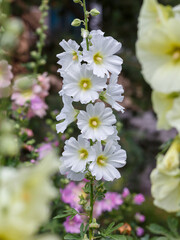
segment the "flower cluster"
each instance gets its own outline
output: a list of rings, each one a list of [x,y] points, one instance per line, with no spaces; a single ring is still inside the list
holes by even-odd
[[[157,167],[152,171],[151,176],[152,187],[151,191],[154,198],[154,204],[159,207],[169,212],[175,212],[180,211],[180,157],[180,139],[176,138],[168,150],[165,155],[161,153],[158,157],[157,162]]]
[[[27,118],[31,118],[35,116],[39,116],[41,118],[45,116],[46,115],[46,111],[48,108],[47,104],[45,103],[45,99],[49,94],[50,83],[50,79],[46,73],[43,74],[38,76],[37,78],[32,75],[22,76],[15,79],[13,87],[13,92],[11,98],[13,102],[13,109],[17,109],[19,107],[27,108]]]
[[[164,6],[158,3],[157,0],[144,0],[139,19],[138,39],[136,47],[137,47],[137,56],[142,66],[142,72],[147,83],[149,83],[153,90],[152,93],[152,101],[154,109],[157,115],[158,120],[157,127],[163,129],[167,129],[176,128],[179,135],[180,131],[180,54],[180,27],[179,29],[180,20],[179,5],[173,8],[169,6]],[[166,153],[167,147],[163,153],[164,154],[159,154],[157,160],[157,166],[153,171],[151,175],[152,189],[151,189],[155,205],[169,212],[175,212],[180,210],[179,206],[180,200],[179,183],[179,162],[180,164],[179,154],[180,144],[179,137],[176,137],[173,141],[167,152]]]
[[[50,202],[57,194],[56,189],[52,185],[50,178],[52,174],[56,172],[58,164],[56,156],[52,153],[49,153],[39,164],[35,166],[21,168],[17,169],[10,167],[5,167],[1,168],[0,173],[0,219],[4,219],[0,223],[0,238],[10,240],[14,239],[15,240],[21,239],[28,240],[39,239],[39,237],[35,238],[34,234],[35,235],[39,229],[40,226],[45,223],[48,219],[50,214],[49,207]],[[41,239],[57,239],[55,238],[50,238],[46,237]]]
[[[126,152],[122,149],[118,143],[119,139],[115,125],[116,119],[110,107],[106,107],[105,103],[109,104],[113,109],[123,112],[124,108],[118,103],[123,101],[123,90],[122,86],[118,84],[118,75],[121,71],[122,59],[114,54],[121,49],[121,44],[111,37],[105,37],[103,32],[99,30],[90,32],[91,40],[85,38],[81,43],[82,51],[80,51],[80,47],[75,41],[71,40],[68,41],[62,40],[59,45],[65,50],[56,56],[60,59],[58,62],[62,67],[58,70],[63,78],[63,86],[60,94],[63,100],[64,106],[57,118],[61,122],[56,125],[57,131],[63,133],[70,123],[77,120],[77,125],[81,132],[76,140],[73,136],[65,142],[64,152],[62,153],[60,170],[62,174],[66,173],[68,178],[72,180],[82,180],[88,171],[98,180],[105,179],[103,180],[111,181],[120,177],[120,172],[115,168],[123,167],[126,162]],[[75,109],[72,102],[80,102],[84,108],[83,104],[87,104],[85,110]],[[89,42],[86,45],[86,39]]]
[[[139,20],[138,39],[136,47],[137,51],[137,56],[142,66],[142,72],[147,83],[149,83],[153,90],[152,96],[153,106],[158,118],[158,128],[168,129],[175,127],[180,132],[180,57],[180,40],[179,36],[180,32],[179,26],[180,22],[180,15],[177,7],[164,6],[160,4],[155,0],[145,0],[141,10]]]
[[[126,212],[126,204],[127,206],[140,205],[145,201],[145,199],[142,193],[136,194],[131,194],[128,188],[124,188],[121,194],[114,192],[108,192],[105,194],[105,198],[101,200],[97,200],[94,205],[93,211],[93,215],[96,219],[100,217],[105,212],[110,212],[114,210],[121,211],[121,208],[124,208]],[[83,213],[83,208],[80,204],[80,196],[82,196],[83,194],[84,199],[87,199],[87,195],[85,193],[82,188],[85,186],[85,182],[83,182],[76,184],[73,182],[69,182],[64,189],[60,189],[61,199],[62,201],[79,212],[79,213]],[[67,217],[63,225],[64,225],[66,232],[73,233],[80,233],[80,226],[82,222],[88,222],[87,216],[83,215],[77,215],[72,219],[69,218],[71,217]],[[145,222],[146,218],[144,215],[139,212],[135,212],[134,218],[136,222],[136,228],[135,228],[137,236],[142,236],[144,232],[144,229],[140,226],[139,225]],[[122,212],[121,215],[123,215]]]

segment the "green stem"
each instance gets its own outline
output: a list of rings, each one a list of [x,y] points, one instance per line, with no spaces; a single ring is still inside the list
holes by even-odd
[[[86,8],[86,2],[87,1],[83,0],[83,6],[84,12],[84,16],[85,30],[89,31],[88,30],[88,23],[86,11],[87,11]],[[86,40],[87,49],[89,52],[89,42],[87,37]]]
[[[91,180],[90,191],[90,206],[91,208],[90,213],[89,224],[91,224],[93,220],[93,211],[94,199],[93,184],[94,184],[93,180]],[[89,228],[89,240],[93,240],[93,229],[91,228]]]

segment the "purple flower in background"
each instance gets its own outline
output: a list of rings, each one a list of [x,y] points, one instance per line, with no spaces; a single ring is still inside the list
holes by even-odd
[[[80,233],[80,227],[83,221],[81,217],[82,216],[77,215],[71,220],[70,221],[70,217],[67,217],[65,222],[63,224],[65,228],[66,232],[73,233]]]
[[[52,149],[52,144],[50,143],[45,143],[43,144],[39,147],[37,151],[39,154],[39,159],[41,159],[45,157],[47,153],[51,151],[53,148]]]
[[[137,205],[141,205],[145,200],[145,199],[144,195],[140,193],[141,194],[136,194],[134,197],[133,202]]]
[[[119,206],[123,204],[123,199],[122,201],[121,195],[115,192],[108,192],[105,194],[105,198],[101,201],[103,211],[112,211],[114,209],[118,209]]]
[[[137,227],[136,230],[136,234],[139,238],[140,237],[144,234],[144,229],[141,227]]]
[[[103,210],[101,201],[96,201],[93,208],[93,215],[96,219],[97,218],[102,214]]]
[[[40,117],[41,118],[45,116],[46,115],[46,111],[48,108],[48,106],[46,104],[40,97],[36,96],[32,98],[31,101],[31,105],[28,113],[28,117],[30,118],[35,115]]]
[[[84,187],[85,183],[82,182],[77,185],[73,182],[70,182],[64,189],[60,189],[61,197],[62,201],[70,205],[71,207],[76,209],[77,210],[81,210],[81,205],[79,205],[79,196],[83,194],[85,198],[85,194],[82,189]]]
[[[129,189],[125,187],[123,190],[122,195],[123,198],[126,198],[129,194],[130,196],[130,192]]]
[[[141,223],[145,221],[146,217],[140,213],[138,211],[135,215],[135,217],[136,221],[141,222]]]

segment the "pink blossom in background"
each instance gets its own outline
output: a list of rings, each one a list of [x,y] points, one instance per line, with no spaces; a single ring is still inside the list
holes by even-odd
[[[36,160],[32,159],[29,161],[33,164],[37,163],[36,162]]]
[[[22,128],[21,131],[22,135],[24,133],[26,133],[28,137],[30,137],[34,136],[34,134],[32,130],[28,128]]]
[[[77,210],[81,210],[81,205],[79,205],[79,196],[83,194],[85,197],[85,194],[82,189],[84,187],[85,183],[82,182],[77,185],[73,182],[70,182],[64,189],[60,189],[61,197],[62,201],[70,205],[71,207],[76,209]]]
[[[136,234],[139,238],[140,237],[144,234],[144,229],[141,227],[137,227],[136,230]]]
[[[40,93],[42,97],[45,97],[49,95],[49,92],[48,92],[50,88],[50,77],[48,77],[48,75],[46,72],[44,73],[43,74],[38,76],[38,81],[42,89],[41,93]]]
[[[30,108],[28,112],[28,118],[30,118],[36,115],[37,116],[39,116],[41,118],[45,116],[46,115],[46,111],[48,108],[47,104],[40,98],[40,97],[36,96],[32,98],[30,104]]]
[[[108,192],[105,194],[105,198],[101,201],[103,211],[112,211],[114,209],[118,209],[119,206],[123,204],[123,199],[122,201],[121,195],[115,192]]]
[[[146,217],[140,213],[138,211],[135,215],[135,217],[136,221],[141,222],[141,223],[145,221]]]
[[[128,188],[124,188],[122,193],[122,197],[125,198],[129,195],[130,195],[130,192]]]
[[[82,216],[77,215],[71,220],[70,221],[70,217],[67,217],[65,222],[63,224],[65,228],[66,232],[71,233],[80,233],[80,227],[83,221],[81,217]]]
[[[8,64],[9,63],[5,60],[1,60],[0,63],[0,88],[4,88],[8,87],[11,83],[11,81],[13,77],[12,71],[10,70],[12,70],[12,66]]]
[[[96,201],[94,205],[93,212],[93,217],[98,218],[103,212],[102,204],[101,201]]]
[[[141,194],[136,194],[133,199],[133,202],[137,205],[141,205],[145,200],[145,199],[144,195],[140,193]]]
[[[22,76],[16,79],[14,83],[13,90],[13,92],[11,98],[13,100],[14,106],[14,110],[18,108],[14,105],[20,106],[26,106],[28,109],[27,118],[31,118],[35,116],[42,118],[46,115],[46,111],[48,108],[47,104],[45,102],[45,97],[49,95],[50,82],[49,78],[46,73],[41,75],[40,76],[39,74],[38,79],[34,79],[31,75],[27,76]]]
[[[49,152],[53,149],[52,144],[50,143],[45,143],[41,145],[37,150],[37,151],[39,154],[39,159],[40,159],[44,158],[47,154]]]

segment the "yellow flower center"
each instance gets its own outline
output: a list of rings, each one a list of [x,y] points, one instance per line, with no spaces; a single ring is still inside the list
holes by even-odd
[[[107,161],[107,157],[103,156],[105,155],[102,155],[98,156],[98,157],[96,161],[99,166],[105,166]]]
[[[79,154],[81,155],[79,155],[81,160],[85,160],[88,156],[89,155],[87,150],[82,148],[83,149],[79,150]]]
[[[103,57],[99,51],[98,53],[96,53],[93,57],[94,62],[99,65],[100,64],[104,63],[103,62]]]
[[[98,128],[101,122],[100,121],[98,117],[93,117],[89,119],[89,126],[92,128]]]
[[[92,86],[91,79],[87,79],[89,78],[85,79],[84,78],[80,80],[79,85],[82,90],[87,90],[91,88]]]
[[[25,99],[29,99],[32,95],[33,94],[32,90],[26,90],[22,92],[22,94]]]
[[[73,57],[72,56],[73,61],[77,61],[78,59],[77,51],[76,53],[75,51],[72,53]]]
[[[180,47],[175,47],[172,52],[172,57],[174,61],[180,61]]]

